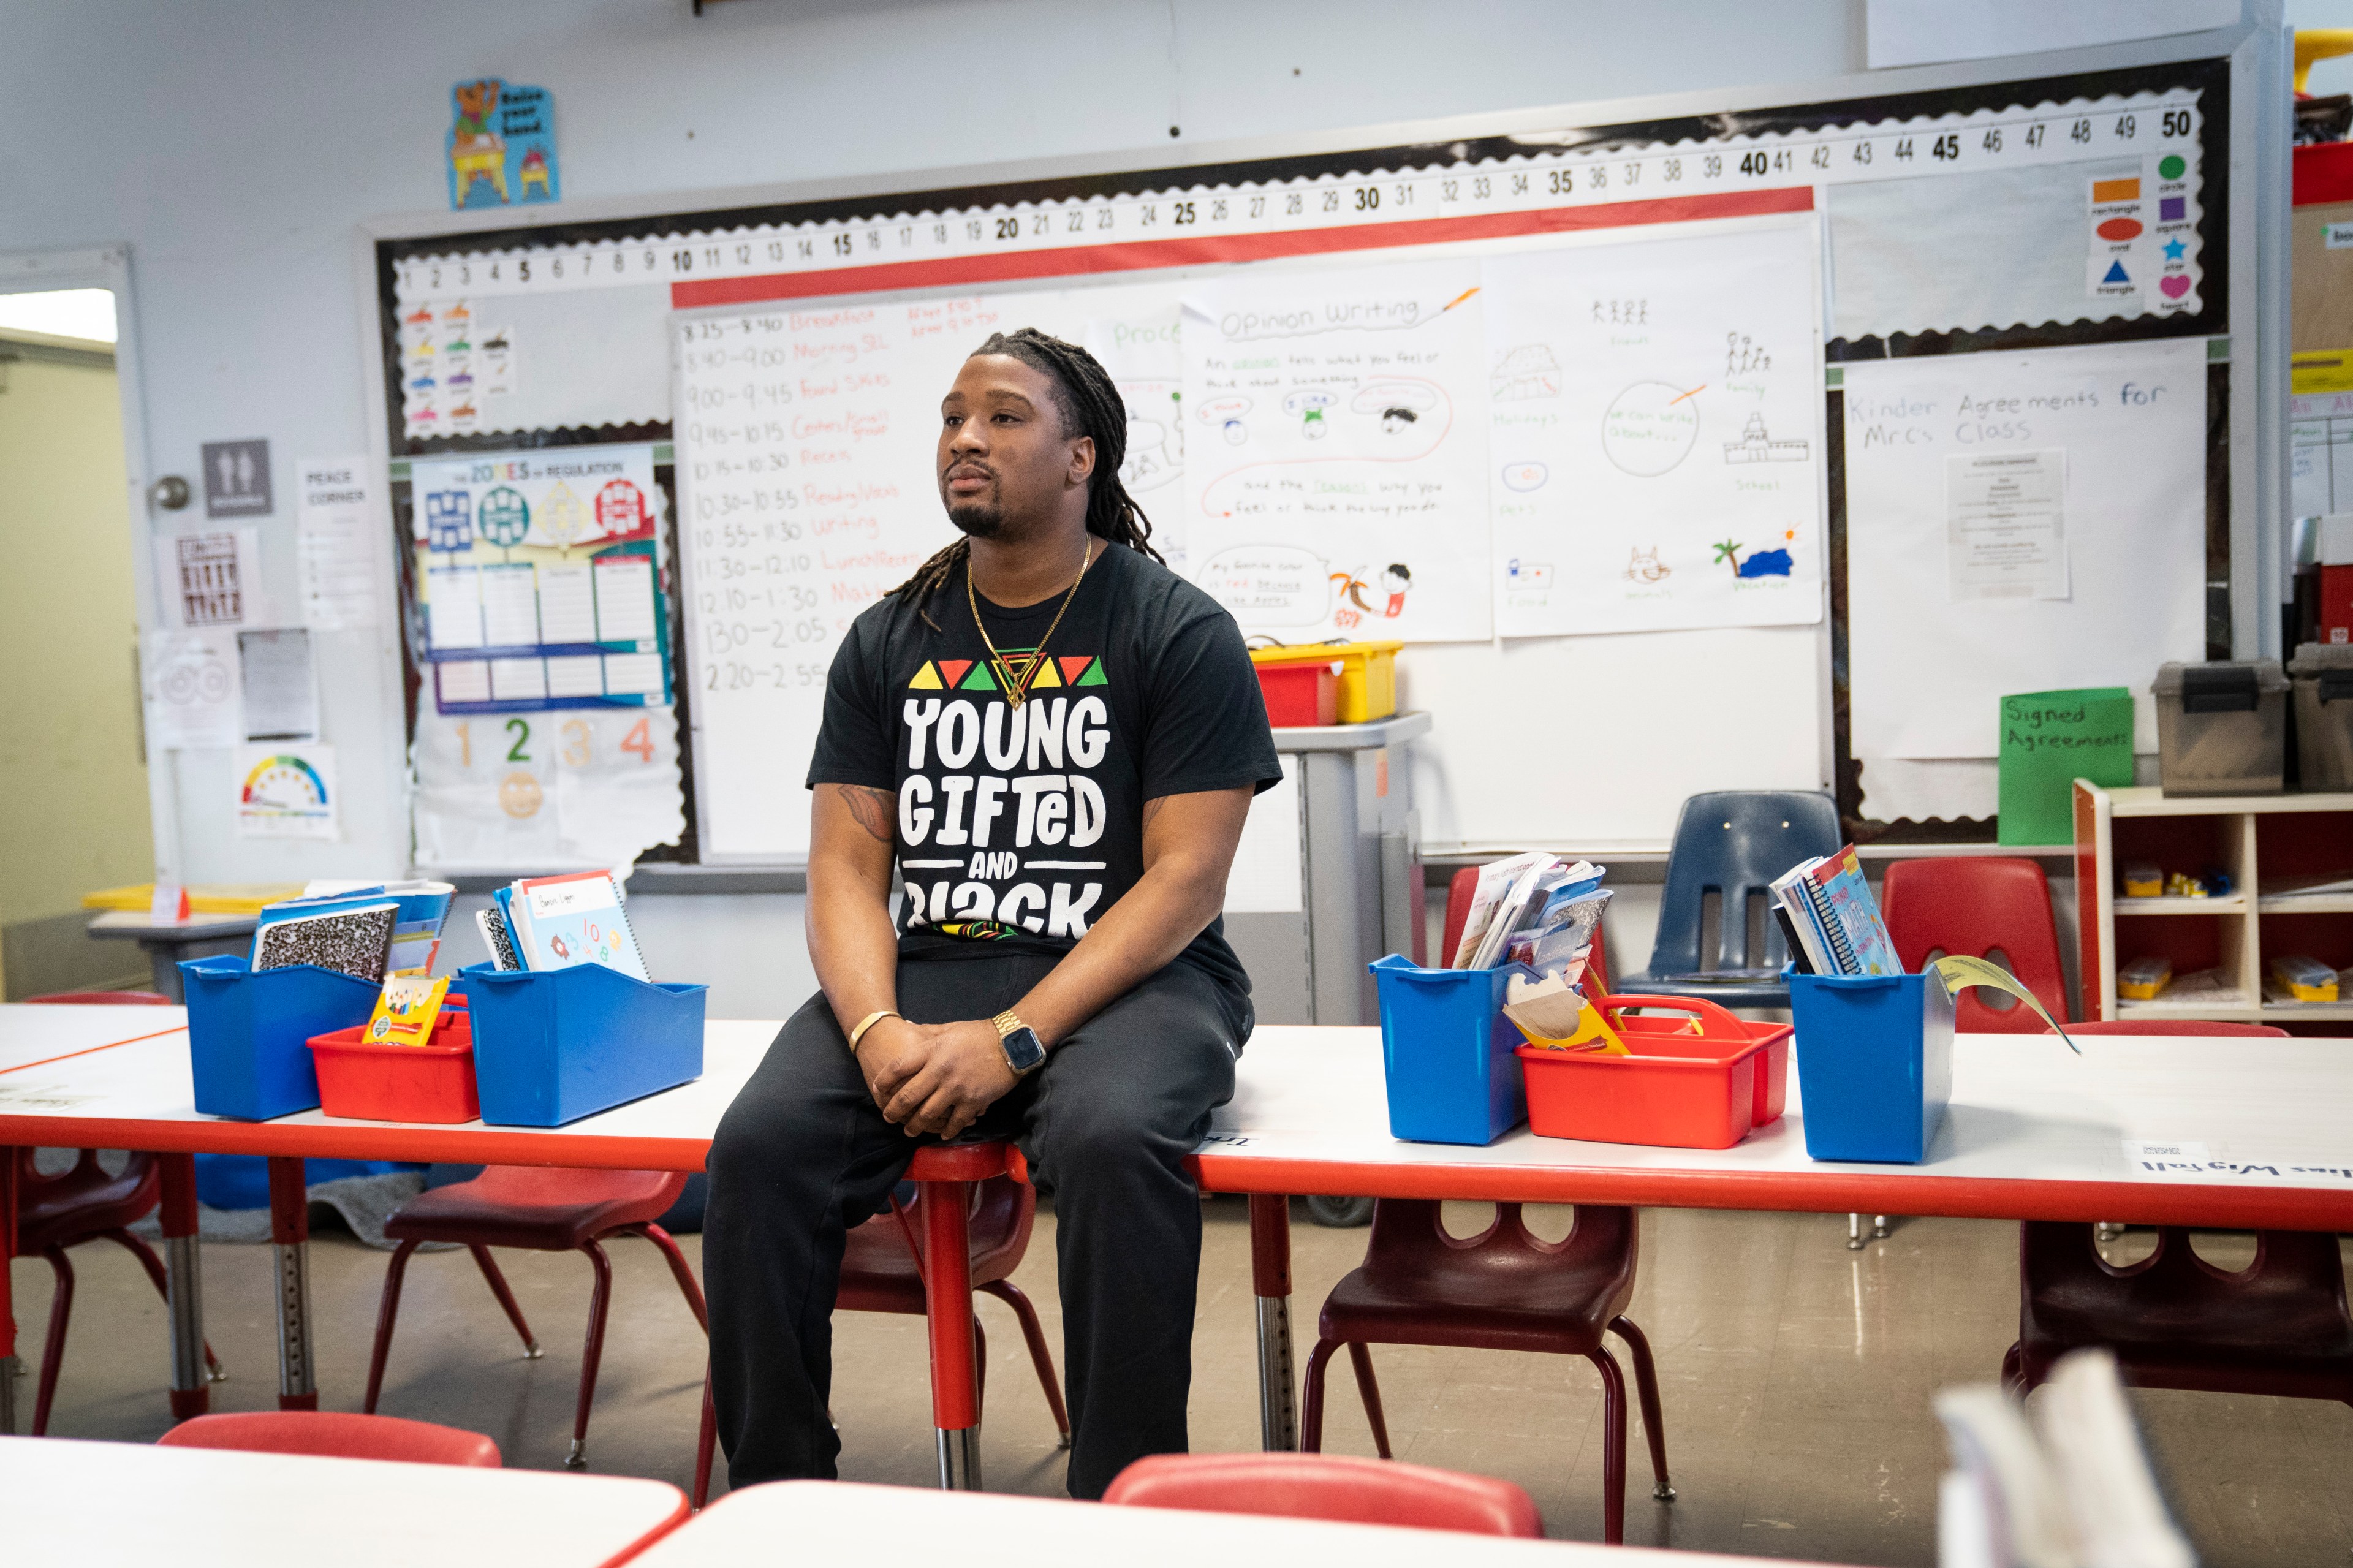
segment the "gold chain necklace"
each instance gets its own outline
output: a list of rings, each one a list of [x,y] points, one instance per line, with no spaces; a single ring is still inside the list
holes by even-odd
[[[1010,707],[1018,711],[1026,700],[1029,686],[1046,656],[1046,647],[1071,604],[1095,553],[1092,538],[1088,539],[1082,566],[1055,616],[1035,647],[1018,679],[1003,656],[996,648],[980,616],[969,557],[966,561],[967,595],[975,623],[989,657],[989,663]]]

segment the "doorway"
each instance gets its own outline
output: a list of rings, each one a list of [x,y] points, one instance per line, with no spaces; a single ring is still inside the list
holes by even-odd
[[[12,1002],[55,992],[147,984],[145,958],[132,944],[90,939],[84,894],[148,880],[155,869],[138,668],[138,600],[131,476],[118,368],[117,290],[107,287],[21,288],[23,279],[0,274],[0,799],[8,803],[5,830],[0,832],[0,995]]]

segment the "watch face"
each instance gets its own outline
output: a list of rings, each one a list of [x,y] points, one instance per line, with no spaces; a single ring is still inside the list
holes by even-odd
[[[1046,1053],[1041,1042],[1032,1027],[1023,1026],[1004,1037],[1002,1042],[1008,1063],[1017,1073],[1026,1073],[1042,1063]]]

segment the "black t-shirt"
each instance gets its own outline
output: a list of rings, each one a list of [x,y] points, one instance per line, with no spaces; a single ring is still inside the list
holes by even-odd
[[[807,785],[834,783],[896,791],[899,809],[894,847],[904,890],[900,952],[909,959],[1067,952],[1142,876],[1142,809],[1150,798],[1249,785],[1262,792],[1282,777],[1260,689],[1240,630],[1227,612],[1194,585],[1131,548],[1103,546],[1044,649],[1038,648],[1066,595],[1012,610],[978,600],[989,637],[1017,679],[1030,656],[1045,658],[1020,708],[1010,705],[977,628],[962,569],[930,600],[930,626],[899,595],[886,597],[857,617],[834,659]],[[1217,919],[1180,955],[1219,979],[1248,987]]]

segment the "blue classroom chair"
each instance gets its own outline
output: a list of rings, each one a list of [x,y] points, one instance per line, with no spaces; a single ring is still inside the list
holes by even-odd
[[[1803,858],[1835,852],[1844,842],[1832,797],[1820,792],[1735,791],[1694,795],[1684,804],[1672,838],[1657,931],[1648,970],[1618,978],[1614,989],[1617,994],[1700,995],[1729,1007],[1788,1007],[1788,989],[1778,979],[1720,983],[1675,979],[1702,971],[1704,895],[1715,890],[1721,898],[1715,970],[1779,969],[1788,957],[1785,941],[1771,916],[1770,882]],[[1747,910],[1752,893],[1765,900],[1762,948],[1750,951]]]

